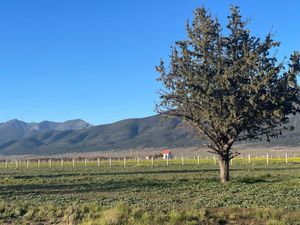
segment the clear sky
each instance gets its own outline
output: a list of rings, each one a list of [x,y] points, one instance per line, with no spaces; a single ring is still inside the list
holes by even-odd
[[[288,56],[294,50],[300,50],[300,0],[294,0],[234,0],[114,0],[25,0],[1,0],[0,6],[0,123],[15,118],[29,122],[46,120],[59,121],[80,118],[94,124],[108,123],[123,119],[149,116],[154,114],[154,103],[158,98],[156,92],[159,87],[156,77],[155,67],[159,62],[160,58],[168,59],[170,52],[170,47],[177,40],[185,38],[185,23],[187,19],[192,17],[192,11],[198,6],[203,4],[209,8],[213,14],[218,16],[223,25],[226,20],[230,3],[240,5],[243,16],[251,19],[250,27],[255,35],[262,36],[273,29],[277,40],[282,42],[280,49],[280,56]]]

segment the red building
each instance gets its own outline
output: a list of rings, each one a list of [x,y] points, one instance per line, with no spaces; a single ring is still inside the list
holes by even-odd
[[[163,159],[168,159],[166,158],[170,159],[174,158],[174,157],[170,150],[166,149],[165,148],[162,152],[163,156]]]

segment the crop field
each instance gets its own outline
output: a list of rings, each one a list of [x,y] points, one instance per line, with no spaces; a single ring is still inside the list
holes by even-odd
[[[18,162],[12,161],[3,161],[0,165],[0,224],[129,224],[270,224],[300,224],[300,158],[254,158],[249,161],[248,157],[233,159],[231,167],[231,180],[225,184],[221,184],[218,179],[219,173],[217,162],[211,158],[200,158],[168,160],[115,159],[87,160],[82,159],[74,161],[70,159],[36,160]]]

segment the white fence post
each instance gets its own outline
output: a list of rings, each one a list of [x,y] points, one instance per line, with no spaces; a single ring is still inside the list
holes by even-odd
[[[52,168],[52,161],[53,160],[49,159],[49,167]]]
[[[87,159],[85,157],[84,161],[84,165],[86,168],[87,164]]]
[[[251,161],[251,156],[252,155],[248,154],[248,162],[250,165]]]
[[[285,157],[286,164],[288,164],[288,154],[286,154]]]
[[[181,159],[182,163],[182,167],[184,164],[184,156],[182,155],[181,157],[182,161]]]
[[[198,167],[200,164],[200,156],[198,156]]]
[[[99,168],[100,164],[100,158],[98,158],[97,161],[97,165]]]
[[[28,170],[29,166],[29,160],[26,160],[26,167]]]
[[[8,161],[6,159],[5,163],[5,167],[7,170],[8,166]]]
[[[267,161],[267,165],[269,165],[269,155],[267,153],[266,157]]]
[[[112,160],[113,159],[109,158],[109,164],[110,168],[112,165]]]
[[[124,157],[124,167],[126,167],[126,157]]]
[[[214,165],[216,165],[216,158],[217,157],[213,156]]]
[[[38,168],[40,168],[40,159],[38,159]]]
[[[151,157],[151,162],[153,168],[154,165],[154,157]]]

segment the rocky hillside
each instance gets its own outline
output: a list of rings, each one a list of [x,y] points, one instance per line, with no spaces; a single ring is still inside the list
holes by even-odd
[[[177,119],[165,119],[158,115],[139,119],[129,119],[110,124],[97,126],[92,126],[82,121],[77,121],[77,123],[67,122],[63,124],[53,124],[50,122],[44,122],[37,124],[29,124],[19,121],[10,121],[5,124],[0,124],[0,139],[2,143],[0,146],[0,155],[7,155],[30,154],[52,154],[57,153],[80,152],[117,150],[123,150],[135,148],[184,147],[203,145],[207,141],[203,138],[197,139],[193,136],[188,127],[184,126],[181,120]],[[295,147],[300,146],[300,116],[291,118],[291,124],[295,127],[295,131],[287,131],[277,139],[273,139],[270,143],[263,141],[246,142],[247,145],[254,147],[264,147],[287,146]],[[3,142],[6,139],[10,140]]]

